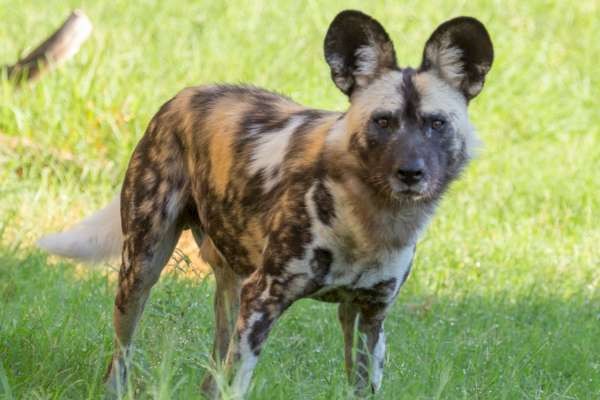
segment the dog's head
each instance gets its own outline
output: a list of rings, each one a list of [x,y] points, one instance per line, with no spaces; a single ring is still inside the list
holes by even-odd
[[[398,67],[393,44],[383,27],[374,19],[358,11],[342,11],[332,22],[325,39],[324,47],[326,60],[330,67],[332,79],[338,88],[350,98],[350,107],[344,118],[344,130],[336,135],[351,160],[349,168],[355,168],[360,177],[377,192],[392,200],[404,202],[429,201],[438,199],[450,182],[457,177],[472,155],[477,142],[474,131],[468,120],[467,108],[469,101],[480,93],[493,60],[493,47],[485,27],[473,17],[459,17],[441,24],[426,42],[420,67],[416,69]]]

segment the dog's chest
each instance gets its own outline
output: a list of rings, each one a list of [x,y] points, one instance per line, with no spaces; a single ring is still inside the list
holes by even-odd
[[[367,221],[350,207],[344,207],[349,202],[337,201],[336,218],[331,224],[325,224],[314,217],[312,233],[314,238],[312,254],[308,254],[313,279],[318,289],[312,296],[321,300],[337,302],[344,301],[388,303],[393,300],[409,274],[415,250],[415,244],[420,230],[425,220],[420,213],[406,214],[401,217],[380,212],[372,213]]]
[[[388,303],[393,300],[409,274],[415,249],[414,244],[397,249],[377,252],[367,257],[348,262],[349,258],[344,252],[344,248],[332,248],[333,260],[328,271],[320,277],[317,277],[320,289],[312,296],[320,300],[336,302],[351,301],[362,303]]]

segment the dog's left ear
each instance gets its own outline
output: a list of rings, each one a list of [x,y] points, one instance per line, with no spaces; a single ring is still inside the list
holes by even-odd
[[[420,71],[433,70],[444,80],[462,93],[468,101],[478,95],[483,87],[485,77],[491,66],[494,58],[493,47],[490,37],[483,24],[472,17],[458,17],[443,23],[435,30],[425,45]]]
[[[384,71],[397,67],[394,47],[388,35],[380,23],[371,17],[361,12],[352,10],[346,10],[338,14],[332,22],[327,32],[324,43],[325,58],[331,69],[331,75],[334,82],[341,91],[349,96],[357,89],[367,86],[370,82]]]

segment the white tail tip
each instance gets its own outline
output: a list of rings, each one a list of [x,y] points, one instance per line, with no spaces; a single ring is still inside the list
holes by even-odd
[[[117,257],[121,251],[123,240],[120,217],[120,196],[117,196],[108,206],[82,221],[70,229],[62,232],[46,235],[38,240],[37,245],[47,252],[60,256],[90,262],[98,262]]]

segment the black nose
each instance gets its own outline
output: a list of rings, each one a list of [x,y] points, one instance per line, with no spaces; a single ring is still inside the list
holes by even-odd
[[[414,185],[418,183],[423,179],[424,175],[424,162],[421,158],[411,163],[401,166],[396,172],[398,178],[404,183],[409,186]]]

